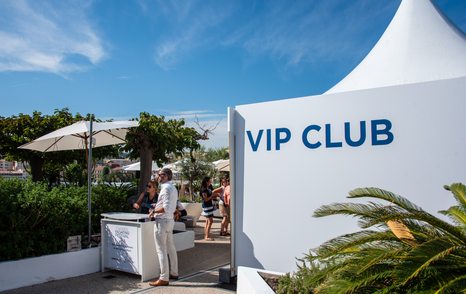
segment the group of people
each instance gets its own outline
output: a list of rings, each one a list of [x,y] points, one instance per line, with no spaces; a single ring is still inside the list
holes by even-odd
[[[178,191],[171,181],[173,176],[172,171],[168,168],[162,168],[155,178],[149,181],[146,187],[146,191],[141,193],[137,201],[133,204],[133,208],[140,210],[140,213],[149,214],[149,218],[155,221],[154,228],[154,237],[158,259],[160,264],[160,275],[158,279],[149,283],[152,286],[164,286],[169,285],[169,279],[178,279],[178,263],[177,254],[173,238],[173,234],[174,222],[187,214],[178,199]],[[213,189],[212,185],[212,181],[210,177],[205,177],[202,182],[200,194],[202,197],[202,214],[206,219],[204,230],[204,238],[207,242],[215,240],[210,237],[210,232],[213,221],[214,207],[214,199],[219,201],[219,207],[222,217],[220,236],[225,236],[229,235],[228,230],[230,219],[230,186],[228,178],[222,178],[220,188]]]
[[[214,204],[214,200],[219,199],[218,203],[220,212],[222,217],[220,232],[220,236],[225,236],[230,235],[228,232],[228,228],[230,221],[230,187],[229,178],[226,177],[221,180],[221,185],[219,188],[213,189],[212,184],[212,179],[209,177],[204,177],[201,184],[201,189],[200,194],[202,198],[202,214],[206,219],[204,230],[204,240],[209,241],[215,240],[210,236],[210,232],[213,222],[214,211],[215,209]]]

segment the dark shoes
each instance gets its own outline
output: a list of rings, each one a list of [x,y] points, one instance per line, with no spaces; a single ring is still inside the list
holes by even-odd
[[[169,281],[160,280],[160,279],[155,281],[149,282],[150,287],[151,286],[155,286],[153,287],[160,286],[167,286],[169,285]]]
[[[171,275],[170,273],[169,278],[171,280],[178,280],[179,278],[179,276],[178,275],[174,276],[176,275]]]

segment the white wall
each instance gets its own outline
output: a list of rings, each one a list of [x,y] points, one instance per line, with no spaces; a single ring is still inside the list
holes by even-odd
[[[94,248],[64,253],[24,259],[15,261],[0,262],[0,291],[18,288],[50,281],[73,277],[98,272],[100,271],[100,246]]]
[[[434,82],[308,97],[240,106],[236,106],[230,127],[235,136],[234,164],[235,172],[235,225],[234,246],[235,266],[246,266],[284,272],[296,270],[296,259],[328,239],[357,230],[356,220],[348,217],[337,217],[313,218],[311,213],[322,205],[337,202],[346,202],[347,192],[358,187],[379,187],[401,195],[418,204],[431,213],[447,208],[455,202],[449,193],[443,189],[443,185],[455,182],[466,182],[466,130],[466,77]],[[385,145],[371,145],[370,121],[382,119],[390,121],[394,141]],[[350,147],[345,143],[344,122],[350,122],[352,139],[356,141],[359,137],[359,121],[366,121],[367,137],[362,146]],[[312,130],[306,138],[310,143],[323,142],[319,148],[310,149],[303,144],[302,133],[309,125],[318,125],[323,128],[318,132]],[[291,136],[288,142],[280,145],[280,150],[276,150],[275,133],[276,128],[287,128]],[[331,124],[331,142],[342,142],[342,148],[325,148],[325,124]],[[246,132],[250,131],[255,144],[260,129],[264,130],[255,152]],[[267,129],[271,130],[270,150],[267,150]],[[377,139],[383,141],[388,136],[378,134]]]

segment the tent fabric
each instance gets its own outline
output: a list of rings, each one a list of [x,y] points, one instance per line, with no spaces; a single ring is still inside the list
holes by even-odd
[[[90,121],[80,121],[68,126],[57,130],[45,135],[19,147],[19,148],[23,149],[38,150],[36,151],[47,152],[67,150],[85,149],[90,132]],[[93,147],[97,147],[125,143],[125,136],[129,128],[138,126],[138,121],[115,121],[113,122],[93,122]]]
[[[216,170],[221,171],[229,171],[229,166],[230,162],[229,159],[224,160],[223,159],[212,162]]]
[[[466,36],[440,12],[436,5],[429,0],[403,0],[391,22],[382,36],[374,47],[361,63],[347,76],[331,89],[325,94],[382,87],[456,78],[466,76]]]
[[[140,162],[136,162],[122,167],[123,170],[126,171],[140,171]],[[154,171],[158,170],[159,168],[156,162],[154,161],[152,161],[152,165],[151,170]]]

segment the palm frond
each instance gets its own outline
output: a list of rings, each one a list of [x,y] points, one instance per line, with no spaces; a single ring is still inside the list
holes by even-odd
[[[358,272],[361,273],[371,268],[375,265],[383,263],[387,263],[387,261],[391,261],[398,260],[400,255],[401,255],[406,251],[402,248],[390,251],[381,251],[371,259],[365,265],[360,268]]]
[[[395,220],[389,220],[388,222],[387,220],[387,225],[395,236],[402,241],[410,245],[415,246],[418,244],[418,243],[408,227],[401,221]]]
[[[430,268],[430,270],[435,269],[438,271],[440,269],[435,267],[435,263],[436,263],[459,251],[464,251],[466,247],[461,245],[452,244],[448,238],[439,238],[424,243],[415,248],[408,253],[398,271],[398,275],[402,285],[406,285],[419,276],[423,272]],[[450,263],[449,271],[454,264]]]
[[[458,225],[463,226],[466,230],[466,211],[459,207],[455,206],[451,207],[447,210],[442,210],[438,212],[441,213],[449,217],[452,221]]]
[[[350,253],[355,251],[359,246],[370,243],[377,242],[377,246],[383,247],[383,241],[399,241],[391,233],[385,232],[381,232],[369,230],[361,231],[349,234],[342,235],[338,237],[332,239],[320,245],[315,251],[319,258],[326,258],[333,255]]]
[[[328,205],[324,205],[315,210],[312,217],[322,217],[334,215],[348,215],[357,217],[368,218],[373,218],[375,215],[374,211],[376,211],[384,206],[378,204],[372,203],[367,204],[353,203],[333,203]]]
[[[466,291],[466,275],[462,275],[452,280],[445,284],[436,291],[435,294],[446,293],[465,293]]]
[[[432,232],[432,234],[447,234],[456,239],[459,243],[466,242],[466,235],[465,231],[460,228],[438,218],[425,211],[412,211],[406,214],[399,214],[387,215],[379,218],[382,220],[383,218],[385,221],[392,220],[403,220],[404,224],[408,224],[408,221],[417,221],[421,223],[425,223],[429,225],[431,229],[438,232]],[[378,223],[371,222],[367,220],[364,221],[368,222],[362,225],[373,225]]]
[[[353,190],[349,192],[349,196],[346,198],[360,198],[367,197],[381,199],[390,202],[399,206],[409,211],[413,211],[414,210],[419,211],[423,211],[423,209],[405,198],[401,196],[385,190],[378,188],[372,187],[367,188],[358,188]]]
[[[445,185],[444,188],[447,190],[451,191],[457,201],[459,205],[465,209],[466,209],[466,187],[464,184],[460,183],[454,183],[449,186]]]

